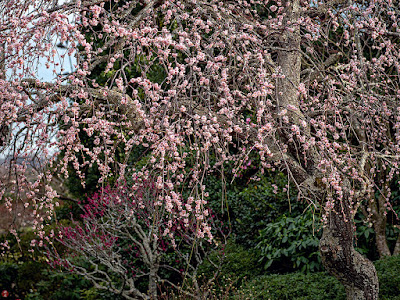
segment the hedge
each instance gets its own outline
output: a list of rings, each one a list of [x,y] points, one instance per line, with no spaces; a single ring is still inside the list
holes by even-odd
[[[283,275],[264,275],[247,282],[240,290],[240,295],[234,297],[234,299],[243,299],[243,295],[247,295],[247,299],[294,300],[325,300],[329,299],[336,300],[346,300],[344,287],[333,277],[324,272],[305,274],[297,272]],[[396,256],[383,259],[375,262],[380,284],[380,300],[400,300],[400,256]]]

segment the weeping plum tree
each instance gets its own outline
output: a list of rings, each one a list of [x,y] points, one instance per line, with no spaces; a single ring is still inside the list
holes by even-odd
[[[324,226],[320,249],[324,266],[345,285],[348,299],[378,299],[378,280],[373,264],[354,250],[354,216],[362,206],[374,222],[382,221],[390,207],[390,188],[399,171],[400,148],[399,73],[400,10],[398,0],[354,1],[350,0],[304,1],[241,0],[237,1],[192,0],[164,0],[122,1],[80,0],[66,2],[33,0],[19,1],[3,0],[0,5],[0,43],[4,48],[1,65],[7,71],[0,81],[0,120],[8,138],[2,138],[2,152],[12,154],[5,167],[14,185],[0,192],[11,211],[15,201],[23,199],[38,218],[35,227],[41,237],[45,238],[43,228],[50,220],[58,195],[51,184],[54,173],[67,177],[71,165],[84,184],[84,169],[96,163],[101,174],[99,187],[111,177],[118,181],[131,176],[145,180],[152,176],[161,191],[155,204],[166,211],[165,220],[177,220],[188,214],[197,221],[197,236],[211,235],[206,213],[207,194],[203,179],[214,172],[222,172],[228,162],[235,162],[235,173],[252,152],[258,154],[262,169],[281,169],[297,187],[299,196],[322,210]],[[56,75],[54,82],[41,82],[35,72],[39,58],[48,69],[56,68],[64,54],[59,59],[52,37],[67,43],[67,52],[76,57],[76,69],[72,74]],[[127,156],[139,144],[149,156],[144,164],[133,165],[115,160],[114,152],[122,147]],[[36,176],[27,177],[28,163],[39,156],[43,169],[35,168]],[[78,138],[81,129],[94,139],[93,147],[88,147]],[[91,77],[90,73],[102,70],[102,82]],[[188,197],[181,196],[183,188],[191,190]],[[64,153],[61,162],[56,159],[58,150]]]

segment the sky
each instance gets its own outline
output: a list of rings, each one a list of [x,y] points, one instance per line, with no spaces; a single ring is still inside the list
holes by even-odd
[[[64,48],[57,47],[58,56],[57,54],[55,63],[56,62],[60,63],[60,67],[59,65],[56,69],[59,74],[62,66],[64,70],[69,73],[73,71],[74,71],[74,65],[76,64],[76,60],[74,56],[70,56],[66,55],[64,59],[61,59],[61,55],[66,53],[68,49]],[[53,67],[52,65],[50,69],[45,68],[46,59],[44,58],[40,58],[39,61],[37,68],[37,76],[39,80],[47,82],[51,82],[54,81],[56,74],[53,73]],[[57,40],[53,40],[54,44],[58,44]]]
[[[59,63],[59,66],[56,67],[56,75],[53,71],[55,66],[51,65],[49,69],[46,68],[45,64],[48,60],[44,57],[39,58],[36,68],[36,78],[42,81],[47,82],[54,82],[57,75],[61,74],[61,68],[63,68],[65,73],[69,73],[74,71],[74,66],[76,62],[75,56],[70,56],[66,53],[68,50],[65,44],[61,45],[57,37],[54,37],[52,40],[53,45],[62,47],[56,47],[57,53],[55,59],[55,63]],[[4,159],[8,156],[8,150],[2,152],[0,148],[0,165]],[[6,78],[11,76],[11,70],[6,70]],[[68,1],[63,0],[58,2],[59,5]],[[62,54],[66,54],[63,60],[61,57],[64,55]],[[72,15],[70,20],[72,23]]]

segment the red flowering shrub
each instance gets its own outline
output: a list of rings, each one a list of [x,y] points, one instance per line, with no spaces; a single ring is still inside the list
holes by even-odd
[[[60,255],[51,250],[53,258],[52,265],[66,268],[71,271],[82,275],[93,282],[97,288],[110,290],[127,298],[132,297],[143,299],[156,296],[159,283],[166,282],[176,287],[182,277],[187,277],[196,282],[197,268],[207,256],[207,250],[214,246],[210,241],[200,237],[198,228],[203,222],[179,212],[172,211],[178,216],[172,219],[165,215],[170,214],[159,200],[163,192],[155,186],[154,182],[146,182],[132,187],[125,184],[113,188],[107,186],[87,199],[87,203],[82,206],[81,222],[74,221],[72,226],[60,228],[58,241],[69,250],[66,255]],[[190,295],[201,291],[187,291]],[[210,224],[214,224],[210,214]]]

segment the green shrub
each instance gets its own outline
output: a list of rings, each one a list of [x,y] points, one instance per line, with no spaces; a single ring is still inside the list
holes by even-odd
[[[285,272],[287,270],[300,270],[303,272],[313,272],[322,270],[322,266],[318,248],[320,233],[318,223],[315,221],[310,211],[306,213],[295,217],[287,217],[284,215],[277,221],[266,225],[264,229],[260,231],[257,248],[261,249],[261,254],[265,269],[272,269]]]
[[[282,275],[264,275],[247,282],[239,292],[243,295],[252,295],[247,299],[294,300],[342,300],[346,299],[344,287],[333,277],[324,272],[305,274],[298,272]],[[384,300],[400,300],[400,256],[395,256],[375,262],[380,284],[380,295],[379,299]]]
[[[375,264],[378,274],[380,286],[380,299],[385,300],[400,300],[400,256],[396,256],[390,257],[375,262]]]
[[[325,300],[329,299],[336,300],[346,300],[345,293],[343,286],[334,278],[328,275],[324,272],[319,273],[305,274],[297,272],[283,275],[269,275],[261,276],[247,283],[242,291],[243,294],[251,295],[250,299],[292,300]]]
[[[208,200],[213,211],[218,214],[219,219],[226,221],[231,225],[232,233],[235,238],[237,244],[241,244],[247,248],[251,248],[256,247],[259,230],[265,228],[269,223],[273,222],[284,213],[289,216],[296,216],[301,214],[307,205],[296,200],[296,196],[295,189],[290,189],[289,198],[287,193],[284,189],[287,183],[287,177],[281,173],[269,173],[261,176],[259,181],[249,181],[250,175],[245,175],[232,181],[230,177],[225,178],[226,186],[224,186],[222,179],[216,176],[207,178],[206,186],[210,196]],[[274,187],[279,187],[276,191]]]
[[[9,292],[11,299],[18,298],[41,300],[47,299],[62,300],[82,299],[82,294],[92,287],[91,283],[80,276],[51,270],[47,263],[35,261],[21,261],[17,263],[4,262],[0,263],[0,290],[6,290]],[[95,298],[99,300],[104,298]]]
[[[44,269],[41,273],[43,279],[35,283],[34,289],[24,298],[31,300],[41,300],[48,299],[61,300],[65,300],[82,299],[82,294],[90,288],[91,286],[90,282],[89,282],[82,277],[77,275],[55,271],[47,269]]]
[[[52,269],[48,263],[48,259],[46,253],[37,248],[34,252],[30,252],[30,241],[37,236],[30,230],[26,230],[18,235],[20,239],[19,244],[13,235],[1,236],[0,238],[9,240],[10,248],[0,260],[0,291],[7,290],[10,295],[10,299],[33,299],[37,300],[46,299],[63,300],[82,299],[81,294],[88,289],[92,288],[92,284],[80,276],[62,272]]]
[[[222,252],[213,252],[210,257],[213,262],[219,261],[219,257],[224,256],[220,276],[218,280],[224,276],[233,280],[239,283],[245,278],[247,279],[251,279],[262,274],[263,269],[259,261],[259,254],[256,249],[247,249],[242,246],[235,243],[233,239],[230,239]],[[211,265],[207,260],[200,266],[199,273],[206,278],[211,278],[215,271],[215,267]]]
[[[14,263],[10,263],[6,262],[8,263],[0,263],[0,289],[1,291],[5,290],[9,292],[11,296],[12,295],[17,295],[17,287],[15,281],[18,275],[18,265]]]

